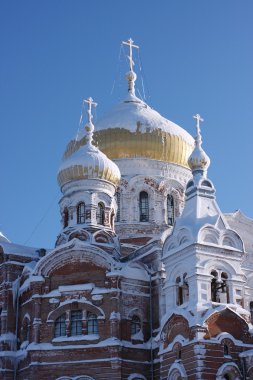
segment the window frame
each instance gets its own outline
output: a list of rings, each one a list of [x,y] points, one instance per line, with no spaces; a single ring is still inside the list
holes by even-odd
[[[149,222],[149,194],[145,191],[141,191],[139,194],[139,221],[142,222]]]
[[[89,312],[87,315],[87,335],[91,335],[93,334],[97,335],[99,334],[98,325],[98,319],[96,314],[94,313]]]
[[[82,310],[78,310],[71,310],[70,315],[70,335],[72,336],[76,336],[83,335],[82,332],[82,327],[83,315]]]
[[[85,222],[85,203],[83,202],[79,202],[76,209],[77,211],[77,224],[84,224]]]
[[[58,338],[60,337],[67,336],[66,333],[66,313],[64,313],[61,315],[55,320],[54,325],[54,338]],[[59,334],[57,333],[58,327],[59,325]],[[65,333],[62,333],[62,329],[63,331]]]

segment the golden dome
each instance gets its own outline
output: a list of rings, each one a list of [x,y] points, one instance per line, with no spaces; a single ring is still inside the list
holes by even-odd
[[[129,158],[141,157],[168,162],[180,165],[188,168],[188,159],[194,147],[194,141],[191,135],[183,129],[174,123],[166,119],[133,94],[128,94],[127,98],[111,110],[110,112],[97,122],[94,134],[94,142],[110,159]],[[78,143],[71,141],[66,150],[65,155],[67,158],[78,147],[86,143],[86,138],[81,136]]]
[[[110,182],[116,186],[118,185],[121,177],[119,167],[96,147],[92,144],[94,127],[92,123],[91,106],[93,100],[90,98],[85,102],[89,103],[89,111],[88,109],[89,120],[82,132],[84,134],[83,139],[85,139],[85,144],[80,144],[80,140],[75,140],[76,144],[73,145],[74,149],[71,150],[68,155],[64,154],[63,160],[58,172],[58,182],[61,187],[67,183],[73,181],[87,179],[101,179]]]

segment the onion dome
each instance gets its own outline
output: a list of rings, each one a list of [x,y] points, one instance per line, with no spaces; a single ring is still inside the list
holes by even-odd
[[[89,103],[88,114],[88,122],[85,127],[86,134],[83,138],[85,139],[85,145],[78,144],[78,139],[76,142],[76,148],[71,155],[64,155],[63,160],[58,172],[58,182],[61,187],[67,183],[73,181],[87,179],[101,179],[110,182],[116,186],[119,183],[121,175],[118,166],[96,147],[92,144],[94,127],[92,122],[91,105],[96,105],[90,97],[89,99],[84,102]]]
[[[131,39],[123,43],[129,46],[130,50],[129,57],[130,68],[125,77],[128,83],[128,94],[125,100],[114,107],[102,118],[97,123],[94,135],[94,142],[110,159],[133,158],[139,157],[163,161],[173,163],[188,168],[188,158],[194,147],[194,141],[191,135],[179,126],[163,117],[135,95],[135,83],[137,76],[133,70],[132,47],[138,48]],[[77,146],[72,140],[68,146],[65,155],[67,156],[73,153]],[[86,143],[85,139],[81,135],[78,144],[79,146]]]
[[[196,128],[197,130],[197,135],[195,138],[195,147],[188,160],[189,167],[191,168],[192,172],[199,171],[206,171],[208,168],[210,164],[210,160],[209,158],[203,149],[201,145],[202,145],[202,138],[200,128],[200,121],[204,121],[202,120],[199,114],[198,114],[193,117],[197,120]]]

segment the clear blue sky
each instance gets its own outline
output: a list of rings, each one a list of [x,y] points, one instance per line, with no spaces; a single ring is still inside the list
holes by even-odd
[[[34,246],[39,247],[53,247],[57,235],[60,229],[58,205],[60,193],[56,180],[57,171],[63,151],[68,141],[77,132],[82,99],[91,96],[99,103],[96,113],[98,118],[127,91],[123,76],[127,69],[125,61],[119,59],[120,43],[131,36],[140,47],[145,90],[149,104],[164,116],[188,130],[191,134],[195,133],[192,115],[198,112],[204,117],[203,133],[204,147],[211,159],[209,175],[216,187],[219,206],[226,213],[240,208],[249,217],[253,218],[253,181],[252,177],[253,157],[252,151],[253,141],[253,21],[253,0],[161,0],[157,1],[145,0],[112,1],[84,0],[26,0],[20,1],[2,0],[0,4],[0,101],[1,145],[0,230],[14,242]]]

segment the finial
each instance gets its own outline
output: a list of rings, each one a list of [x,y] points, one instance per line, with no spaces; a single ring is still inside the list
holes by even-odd
[[[200,122],[204,121],[199,114],[197,114],[192,117],[197,120],[196,121],[197,136],[195,138],[195,147],[193,151],[188,160],[188,163],[193,173],[194,172],[198,171],[205,172],[207,172],[206,171],[210,164],[210,160],[206,153],[204,151],[201,146],[202,144],[202,139],[200,127]]]
[[[128,55],[130,70],[126,75],[126,78],[128,82],[128,91],[131,95],[135,95],[135,91],[134,86],[135,88],[135,82],[137,78],[137,76],[135,72],[133,70],[134,63],[133,59],[132,48],[140,49],[139,48],[139,46],[133,44],[134,41],[131,38],[126,41],[122,41],[123,44],[129,46],[129,55]]]
[[[93,137],[94,126],[92,122],[93,117],[92,112],[92,106],[96,107],[97,106],[97,102],[96,104],[90,96],[88,99],[83,100],[83,103],[87,103],[88,105],[87,113],[88,115],[88,122],[85,126],[85,131],[86,129],[87,135],[88,143],[91,144]]]

